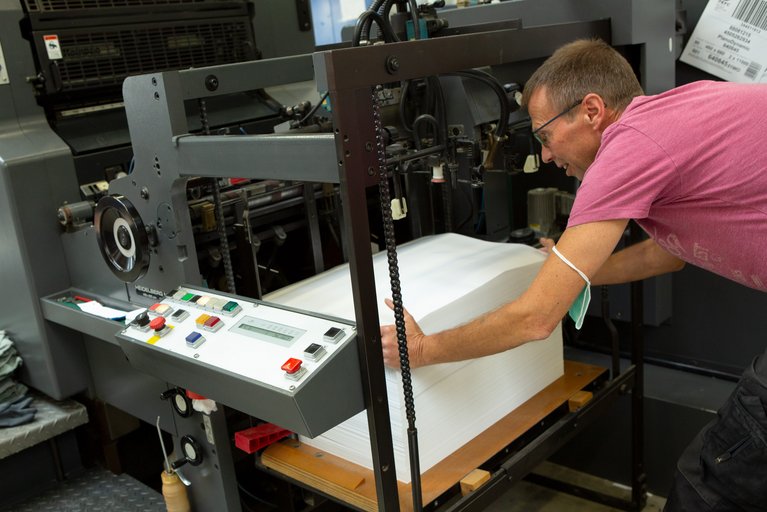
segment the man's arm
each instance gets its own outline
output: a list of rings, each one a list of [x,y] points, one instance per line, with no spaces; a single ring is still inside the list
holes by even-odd
[[[555,255],[551,254],[526,292],[516,300],[461,326],[434,334],[424,335],[410,316],[406,316],[406,323],[411,367],[480,357],[504,351],[534,340],[546,339],[561,320],[585,284],[580,276]],[[580,225],[566,230],[557,244],[558,250],[591,279],[610,256],[623,233],[628,220],[611,220]],[[381,331],[384,360],[387,365],[396,367],[400,364],[394,326],[382,326]]]
[[[675,271],[681,270],[685,265],[684,261],[667,252],[652,239],[647,239],[615,253],[609,258],[592,279],[592,285],[620,284],[643,279]]]

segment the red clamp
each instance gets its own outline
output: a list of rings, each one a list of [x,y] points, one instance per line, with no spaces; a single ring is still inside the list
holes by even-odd
[[[270,445],[292,434],[292,432],[271,423],[265,423],[254,427],[234,433],[236,447],[249,454],[251,454],[260,449]]]

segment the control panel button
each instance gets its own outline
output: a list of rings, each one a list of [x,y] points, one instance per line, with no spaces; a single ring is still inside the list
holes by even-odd
[[[170,331],[169,327],[166,325],[166,321],[165,317],[160,316],[153,319],[149,324],[150,329],[154,330],[154,334],[157,336],[163,336]]]
[[[180,322],[187,318],[189,314],[186,310],[182,309],[177,309],[171,316],[172,319],[178,322]]]
[[[223,307],[228,301],[228,300],[218,298],[214,298],[208,302],[207,305],[208,309],[212,309],[213,311],[220,312],[222,311]]]
[[[203,327],[207,321],[211,318],[211,316],[207,314],[202,314],[195,320],[196,324],[200,327]]]
[[[326,352],[325,348],[321,345],[316,343],[312,343],[304,350],[304,354],[307,359],[317,362],[325,356]]]
[[[146,311],[144,311],[136,316],[130,324],[130,326],[135,328],[143,332],[145,332],[149,330],[150,319]]]
[[[185,338],[187,346],[191,348],[198,348],[206,340],[204,336],[196,331],[191,333]]]
[[[241,308],[237,302],[233,301],[229,301],[223,306],[222,311],[223,312],[229,315],[236,315],[240,310],[241,312]]]
[[[302,360],[295,358],[289,358],[280,368],[288,374],[294,374],[300,370],[301,370]]]
[[[208,296],[201,296],[196,302],[197,305],[201,307],[206,307],[212,299],[212,297]]]
[[[285,377],[291,380],[299,380],[306,373],[306,369],[302,367],[302,360],[295,358],[289,358],[280,368],[285,371]]]
[[[325,332],[323,336],[323,340],[328,341],[326,342],[336,343],[343,338],[345,334],[343,330],[339,328],[335,327],[331,327]]]
[[[161,303],[156,303],[149,307],[149,311],[157,315],[167,316],[174,310],[169,305]]]
[[[151,321],[149,325],[151,329],[156,330],[158,330],[164,328],[166,324],[166,319],[163,317],[157,317],[152,320]]]
[[[186,302],[191,301],[191,300],[195,295],[192,293],[187,292],[182,296],[180,300]]]
[[[218,331],[224,324],[219,317],[214,316],[210,316],[203,324],[203,328],[209,331],[214,332]]]

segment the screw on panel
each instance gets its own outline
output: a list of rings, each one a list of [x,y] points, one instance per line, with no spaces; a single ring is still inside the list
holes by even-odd
[[[213,91],[217,90],[219,86],[219,82],[218,78],[214,75],[208,75],[205,79],[205,85],[206,89],[212,92]]]
[[[147,200],[149,197],[149,191],[147,187],[142,187],[141,192],[140,190],[140,195],[142,198],[143,199]]]
[[[393,55],[386,57],[385,66],[386,69],[389,74],[395,74],[398,70],[400,66],[399,62],[397,57]]]

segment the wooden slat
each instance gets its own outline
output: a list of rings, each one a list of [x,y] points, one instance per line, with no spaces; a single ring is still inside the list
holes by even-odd
[[[548,386],[472,440],[431,468],[422,475],[422,487],[423,503],[428,504],[458,482],[470,472],[498,453],[585,387],[607,370],[603,368],[572,361],[564,361],[564,375]],[[262,463],[266,466],[359,508],[374,511],[378,509],[376,498],[374,475],[372,471],[312,447],[300,444],[293,440],[287,440],[267,448],[262,455]],[[364,480],[354,489],[338,484],[338,477],[327,478],[333,471],[349,472]],[[401,510],[412,511],[411,485],[398,482]],[[309,460],[313,461],[310,465],[305,462]]]
[[[590,402],[593,397],[593,393],[586,391],[578,391],[572,395],[568,401],[568,405],[570,412],[574,412]]]

